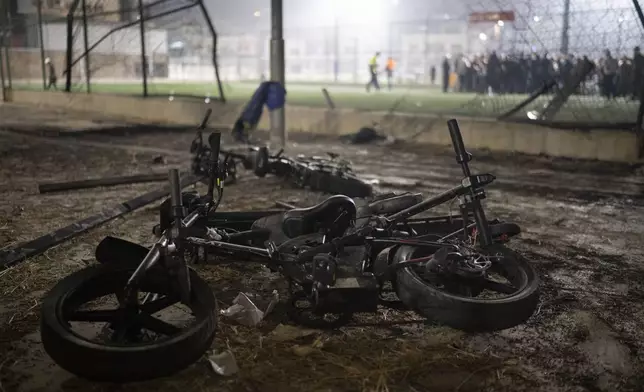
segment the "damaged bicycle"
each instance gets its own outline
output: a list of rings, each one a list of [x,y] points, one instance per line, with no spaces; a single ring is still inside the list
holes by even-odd
[[[115,237],[106,237],[96,248],[97,263],[62,279],[44,298],[41,317],[41,335],[45,350],[61,367],[81,377],[97,381],[124,382],[144,380],[172,374],[199,360],[211,346],[217,329],[217,302],[212,288],[198,273],[194,265],[206,262],[260,263],[281,274],[289,283],[289,314],[294,322],[316,328],[337,328],[347,324],[355,313],[373,312],[386,303],[382,294],[390,288],[406,308],[414,311],[429,321],[468,331],[491,331],[513,327],[526,321],[535,311],[539,296],[539,279],[531,264],[504,244],[521,232],[516,224],[487,218],[481,202],[486,196],[485,187],[496,179],[492,174],[472,174],[469,166],[472,156],[465,148],[456,120],[449,120],[448,126],[457,162],[462,167],[463,179],[455,187],[427,199],[412,193],[381,195],[369,200],[335,195],[314,206],[283,211],[216,211],[223,197],[227,166],[219,160],[221,135],[213,132],[208,139],[212,154],[207,168],[208,186],[205,195],[181,191],[178,170],[170,170],[170,197],[160,206],[157,242],[150,248]],[[418,217],[452,200],[459,200],[460,215]],[[189,321],[173,322],[173,317],[163,321],[157,314],[177,304],[191,317]]]

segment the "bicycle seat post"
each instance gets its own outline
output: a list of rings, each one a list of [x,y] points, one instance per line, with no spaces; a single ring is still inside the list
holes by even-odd
[[[172,208],[171,209],[172,216],[177,235],[182,226],[182,220],[185,216],[185,211],[183,206],[180,181],[179,172],[177,169],[171,169],[169,173],[170,191]]]
[[[450,119],[447,123],[450,135],[456,156],[457,163],[461,165],[463,173],[466,178],[471,176],[470,169],[468,163],[472,159],[472,155],[466,151],[463,140],[459,125],[456,119]]]

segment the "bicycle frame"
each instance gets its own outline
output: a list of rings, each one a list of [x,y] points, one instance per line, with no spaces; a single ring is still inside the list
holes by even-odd
[[[478,231],[481,246],[486,246],[492,244],[492,236],[480,200],[485,197],[484,187],[496,178],[490,174],[471,175],[468,163],[472,157],[465,149],[458,125],[456,120],[449,120],[448,125],[457,160],[461,167],[465,177],[460,184],[440,194],[424,200],[417,204],[396,213],[384,216],[387,222],[386,227],[378,229],[370,227],[360,228],[356,233],[333,239],[331,243],[323,239],[323,244],[305,252],[307,257],[315,252],[326,253],[340,246],[362,245],[368,242],[395,245],[429,246],[433,247],[450,246],[445,241],[461,233],[467,236],[467,230],[475,226]],[[273,243],[264,248],[217,240],[210,240],[184,236],[185,228],[190,227],[201,218],[207,218],[211,208],[199,208],[184,218],[177,171],[170,174],[172,206],[175,225],[172,229],[168,229],[152,248],[128,281],[128,287],[133,287],[144,273],[158,263],[164,253],[165,248],[172,247],[172,252],[184,244],[206,247],[217,252],[243,252],[249,262],[257,262],[275,264],[299,284],[307,280],[307,272],[300,268],[305,258],[302,253],[297,256],[284,254],[280,254]],[[390,234],[395,227],[413,224],[413,217],[454,199],[459,197],[463,224],[463,228],[442,237],[435,241],[426,241],[421,237],[391,238]],[[218,157],[219,147],[218,143],[212,149],[211,172],[207,200],[212,203],[214,186],[221,182],[218,171]],[[471,215],[474,219],[474,223],[468,223]]]

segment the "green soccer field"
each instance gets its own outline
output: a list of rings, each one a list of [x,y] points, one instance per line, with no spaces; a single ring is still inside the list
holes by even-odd
[[[355,85],[316,84],[312,83],[290,83],[287,87],[287,102],[291,104],[315,107],[327,107],[322,88],[326,88],[337,108],[415,114],[435,114],[489,117],[495,117],[510,109],[526,98],[526,95],[507,95],[491,97],[472,93],[443,93],[439,87],[430,86],[394,87],[393,91],[383,90],[376,92],[367,93],[363,86]],[[605,122],[634,121],[638,104],[621,101],[607,102],[598,97],[572,97],[558,114],[556,120],[561,121],[590,121]],[[209,97],[214,99],[219,97],[218,86],[213,83],[170,83],[153,79],[148,82],[149,95],[176,96],[187,96],[205,99]],[[247,82],[223,82],[225,98],[230,102],[243,103],[248,101],[257,87],[259,83]],[[138,95],[142,94],[141,82],[119,83],[93,82],[91,86],[92,93],[104,93]],[[541,108],[547,101],[548,97],[542,97],[517,114],[524,117],[527,111]],[[41,84],[14,84],[14,88],[43,89]],[[85,91],[85,86],[81,84],[74,84],[74,91]]]

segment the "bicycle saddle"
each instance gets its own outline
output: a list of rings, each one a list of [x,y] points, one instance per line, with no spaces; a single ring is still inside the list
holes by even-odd
[[[330,235],[335,236],[341,236],[356,218],[357,209],[353,200],[345,195],[336,195],[328,198],[319,204],[305,208],[298,208],[290,210],[284,213],[282,221],[282,229],[288,238],[294,238],[306,234],[314,233],[323,229]]]

